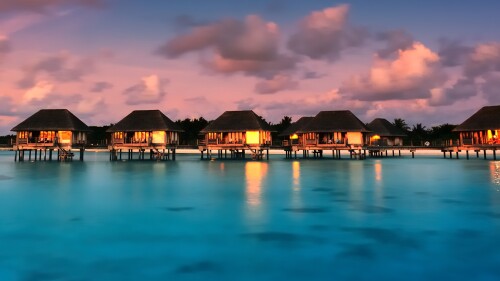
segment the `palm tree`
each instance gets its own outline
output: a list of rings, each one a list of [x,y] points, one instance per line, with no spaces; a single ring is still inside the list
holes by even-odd
[[[398,128],[404,131],[408,132],[410,129],[410,128],[404,119],[400,118],[395,118],[397,119],[394,119],[393,125]]]

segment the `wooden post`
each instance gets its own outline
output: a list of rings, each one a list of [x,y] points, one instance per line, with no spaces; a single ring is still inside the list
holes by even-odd
[[[476,152],[476,158],[479,158],[479,150],[474,151]]]
[[[84,160],[84,153],[85,149],[83,148],[84,147],[80,148],[80,156],[79,160],[82,161]],[[120,160],[121,158],[121,149],[120,151]]]
[[[456,159],[459,159],[459,153],[457,149],[456,154]]]
[[[450,159],[452,159],[452,151],[451,150],[449,151]]]
[[[469,160],[469,150],[466,150],[466,159]]]
[[[486,149],[483,150],[484,158],[486,161]]]
[[[14,157],[15,162],[17,162],[18,152],[17,148],[15,151],[15,159]]]
[[[496,150],[497,149],[493,148],[493,159],[496,160]]]
[[[34,160],[37,161],[37,157],[38,149],[35,149],[35,151]]]
[[[50,149],[49,152],[49,161],[52,161],[52,157],[53,149]]]
[[[174,160],[175,162],[176,158],[176,149],[172,149],[172,160]]]
[[[266,160],[269,160],[269,149],[267,149],[266,152]]]
[[[414,158],[415,151],[413,150],[411,151],[412,155],[412,158]]]
[[[401,150],[398,150],[399,156],[400,158],[401,156]]]
[[[443,149],[443,158],[446,159],[446,153]]]

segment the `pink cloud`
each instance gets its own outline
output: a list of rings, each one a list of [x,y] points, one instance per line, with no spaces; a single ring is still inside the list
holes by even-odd
[[[481,44],[477,45],[471,53],[468,58],[465,65],[464,70],[465,75],[472,78],[480,76],[487,73],[496,71],[500,71],[500,42],[494,42],[490,43]]]
[[[4,37],[0,36],[0,59],[1,61],[2,57],[11,51],[11,45],[10,40],[6,37]]]
[[[49,78],[59,82],[66,82],[79,81],[86,75],[90,74],[94,68],[94,58],[77,58],[66,52],[63,52],[56,55],[46,57],[30,65],[24,67],[24,76],[18,83],[18,87],[26,89],[35,85],[40,76],[45,75],[49,76],[42,79]]]
[[[415,41],[412,47],[408,49],[399,51],[397,57],[392,60],[388,60],[375,56],[373,64],[368,74],[354,76],[343,84],[342,91],[355,99],[368,101],[397,100],[425,98],[429,98],[431,95],[430,89],[441,86],[445,79],[445,74],[440,68],[438,55],[421,43]]]
[[[484,80],[485,80],[483,84],[482,85],[482,91],[484,96],[489,103],[494,104],[500,104],[500,96],[499,92],[500,86],[500,73],[492,73],[490,74],[485,76]]]
[[[126,89],[123,93],[124,96],[126,96],[126,104],[130,105],[149,104],[158,103],[162,101],[166,94],[165,87],[168,82],[166,79],[162,79],[157,75],[154,74],[149,76],[143,77],[140,82]]]
[[[312,59],[318,59],[337,60],[343,50],[348,48],[362,45],[368,34],[364,29],[348,25],[347,20],[349,9],[349,5],[339,5],[339,6],[327,8],[320,11],[315,11],[311,13],[302,20],[297,31],[289,38],[287,45],[290,50],[298,54],[307,56]]]
[[[274,22],[266,22],[256,15],[249,15],[242,21],[232,19],[222,20],[214,23],[193,27],[189,33],[174,37],[158,49],[158,54],[168,58],[175,58],[191,52],[199,52],[205,54],[201,61],[202,65],[213,72],[226,74],[241,73],[248,75],[263,77],[271,77],[279,72],[294,69],[298,60],[290,55],[279,54],[279,28]],[[209,54],[203,53],[204,50],[209,50]]]
[[[264,80],[257,83],[255,87],[255,91],[260,94],[272,94],[280,91],[287,90],[292,90],[297,88],[299,84],[298,82],[293,80],[291,76],[285,75],[275,75],[273,78]]]

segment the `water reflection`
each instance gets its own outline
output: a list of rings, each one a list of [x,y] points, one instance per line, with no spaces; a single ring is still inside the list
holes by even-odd
[[[296,161],[292,162],[292,177],[293,181],[292,190],[292,206],[295,208],[302,207],[301,189],[300,176],[301,175],[300,168],[300,163],[299,161]]]
[[[266,176],[267,172],[267,163],[253,162],[247,162],[245,166],[246,186],[246,199],[247,205],[257,208],[261,203],[261,199],[262,179]]]
[[[382,165],[379,160],[375,163],[374,167],[375,169],[375,179],[377,182],[381,182],[382,180]]]
[[[500,161],[493,161],[491,162],[490,163],[490,173],[491,181],[495,184],[497,192],[498,191],[500,191]]]

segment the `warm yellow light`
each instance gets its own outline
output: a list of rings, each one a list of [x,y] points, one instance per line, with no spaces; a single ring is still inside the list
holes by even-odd
[[[246,144],[259,144],[259,131],[247,131],[246,134]]]
[[[290,136],[290,139],[298,139],[298,135],[296,134],[294,134]]]
[[[261,190],[263,177],[267,174],[267,163],[257,162],[247,162],[245,166],[246,188],[247,204],[252,206],[256,206],[260,205],[261,201]]]
[[[166,132],[164,131],[153,131],[152,136],[152,142],[155,143],[164,143],[165,141]]]
[[[379,140],[380,138],[380,136],[379,135],[375,135],[370,138],[373,140]]]
[[[493,138],[493,135],[491,130],[488,130],[487,133],[487,139],[489,140]]]
[[[72,132],[70,131],[60,131],[58,132],[59,142],[62,143],[71,143],[72,136]]]

